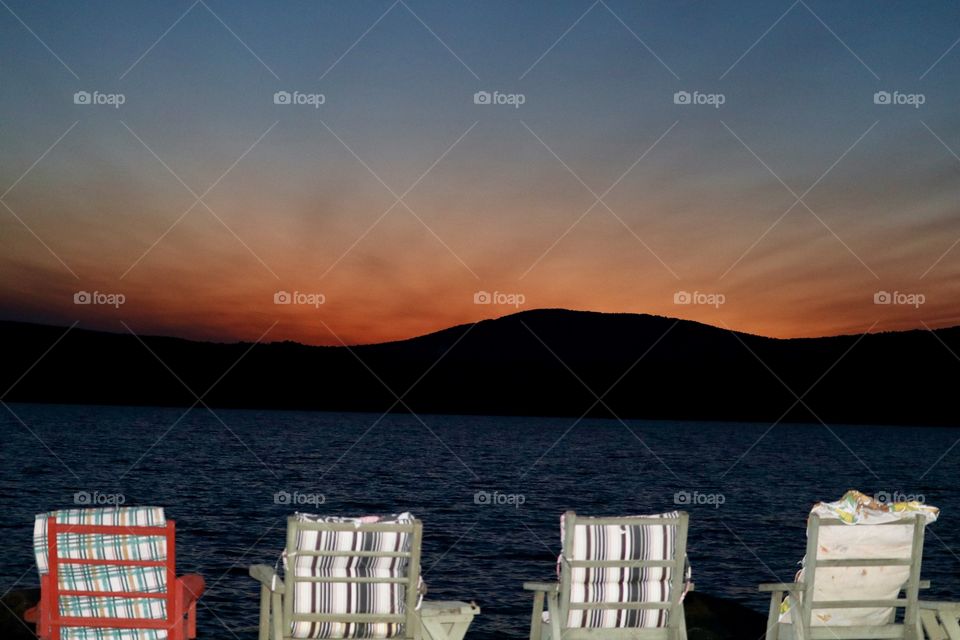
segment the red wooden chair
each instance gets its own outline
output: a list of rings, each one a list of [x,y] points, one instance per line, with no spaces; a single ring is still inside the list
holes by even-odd
[[[53,514],[47,521],[47,542],[48,572],[41,575],[41,599],[38,605],[25,613],[25,620],[37,624],[37,636],[42,640],[60,640],[63,628],[72,628],[97,630],[97,637],[123,639],[123,630],[139,630],[152,629],[166,632],[167,640],[189,640],[196,637],[196,605],[205,588],[204,578],[196,574],[176,577],[175,522],[168,519],[163,526],[134,526],[61,524]],[[138,560],[65,557],[58,549],[58,534],[110,536],[163,536],[166,544],[166,560]],[[164,568],[166,590],[150,592],[139,591],[68,589],[61,584],[61,568],[66,565],[86,565],[92,567],[117,567],[122,568],[151,567]],[[61,599],[67,597],[145,599],[145,601],[162,600],[165,605],[165,618],[86,616],[61,616]]]

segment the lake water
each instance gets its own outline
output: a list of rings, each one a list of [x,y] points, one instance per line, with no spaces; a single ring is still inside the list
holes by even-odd
[[[759,582],[790,581],[803,554],[805,517],[814,500],[838,498],[846,489],[920,495],[943,510],[940,520],[928,529],[923,574],[934,582],[926,598],[960,599],[960,453],[959,428],[793,425],[596,420],[546,418],[391,415],[219,410],[121,407],[9,405],[19,418],[0,407],[3,435],[0,450],[0,591],[38,584],[30,548],[34,513],[73,505],[75,492],[123,495],[127,505],[163,505],[178,524],[179,571],[203,573],[209,587],[198,612],[201,637],[255,639],[259,588],[246,574],[250,563],[274,563],[284,544],[285,517],[294,510],[347,515],[409,511],[424,520],[423,568],[431,599],[475,600],[483,609],[468,638],[519,638],[527,636],[531,597],[521,589],[522,581],[551,579],[559,546],[559,514],[568,508],[585,515],[639,514],[673,510],[678,492],[691,516],[689,551],[697,590],[739,601],[761,611],[767,604],[755,589]]]

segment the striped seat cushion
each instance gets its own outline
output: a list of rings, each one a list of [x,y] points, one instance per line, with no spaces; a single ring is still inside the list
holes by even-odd
[[[321,583],[297,582],[293,595],[293,610],[295,614],[323,613],[328,614],[406,614],[406,585],[395,583]],[[307,522],[354,523],[358,528],[350,531],[308,530],[300,529],[296,542],[296,550],[334,550],[411,552],[412,534],[405,532],[386,532],[365,530],[361,528],[364,523],[411,523],[415,520],[409,512],[387,517],[372,516],[361,518],[324,517],[307,514],[297,514],[299,521]],[[404,578],[408,576],[409,558],[385,557],[333,556],[326,557],[297,555],[292,567],[286,566],[287,573],[293,572],[298,577],[359,577]],[[294,621],[291,629],[293,638],[392,638],[403,635],[404,625],[400,623],[355,623]]]
[[[574,524],[571,560],[673,560],[677,526],[673,525],[593,525],[588,518]],[[645,603],[668,602],[671,598],[672,569],[668,567],[571,567],[571,604],[586,603]],[[667,609],[577,609],[570,607],[567,625],[574,628],[615,628],[662,627],[667,625],[668,613]],[[674,518],[679,516],[678,511],[639,517]],[[567,529],[561,519],[561,538]],[[690,569],[686,567],[685,580],[690,581]]]
[[[151,593],[167,593],[166,574],[164,567],[148,567],[60,564],[58,571],[59,589],[109,592],[122,591],[135,591]],[[57,533],[58,557],[62,559],[89,559],[166,561],[166,537],[118,535]],[[36,515],[33,546],[40,575],[49,573],[47,526],[48,519],[55,516],[59,524],[111,525],[116,526],[166,526],[163,508],[154,507],[109,507],[101,508],[63,510]],[[166,603],[164,599],[66,596],[60,598],[59,611],[62,616],[92,618],[107,617],[157,619],[166,619]],[[164,640],[167,636],[167,631],[146,629],[63,628],[62,640]]]

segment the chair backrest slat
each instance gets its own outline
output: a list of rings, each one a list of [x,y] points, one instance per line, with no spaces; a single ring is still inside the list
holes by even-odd
[[[673,567],[677,565],[677,560],[671,560],[567,560],[566,563],[573,568],[603,568],[607,567],[614,568],[620,567],[624,568],[639,567]]]
[[[304,556],[331,557],[353,557],[360,558],[364,557],[385,558],[409,558],[413,555],[409,552],[377,551],[350,550],[300,550],[297,555]]]
[[[643,610],[668,609],[672,607],[670,600],[665,602],[583,602],[572,602],[568,605],[571,610]]]
[[[681,603],[685,589],[687,577],[685,569],[688,526],[688,516],[687,512],[681,512],[679,521],[676,525],[676,537],[674,543],[674,564],[671,576],[671,596],[669,600],[671,604],[669,615],[669,624],[674,627],[680,626],[676,624],[685,616]]]
[[[291,633],[293,626],[294,599],[293,595],[295,587],[290,570],[285,571],[285,578],[286,596],[283,600],[283,626],[284,638],[292,637]],[[312,527],[300,526],[307,523],[301,523],[296,516],[289,516],[287,525],[286,560],[289,567],[294,566],[296,556],[291,557],[291,553],[295,553],[298,547],[297,541],[300,529],[312,529]]]

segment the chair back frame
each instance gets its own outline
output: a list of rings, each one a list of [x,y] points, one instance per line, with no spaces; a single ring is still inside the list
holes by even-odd
[[[822,518],[816,514],[811,514],[808,523],[807,542],[803,573],[802,600],[798,616],[796,606],[792,611],[794,624],[799,624],[800,637],[847,638],[867,638],[886,637],[919,640],[919,596],[921,564],[926,520],[921,513],[914,518],[873,525],[851,525],[834,518]],[[844,526],[870,526],[881,527],[914,525],[910,558],[862,558],[826,560],[817,558],[821,527]],[[880,567],[885,566],[909,566],[909,576],[904,588],[904,598],[866,600],[851,599],[847,600],[814,601],[814,593],[818,568],[841,567]],[[893,608],[895,617],[896,609],[904,609],[904,619],[901,625],[892,620],[887,625],[875,626],[831,627],[812,627],[813,611],[819,609],[858,608],[876,608]]]
[[[662,636],[665,628],[609,629],[584,629],[568,627],[570,609],[667,609],[667,627],[669,636],[675,638],[685,637],[684,612],[681,599],[684,591],[687,537],[689,518],[687,512],[679,512],[676,517],[582,517],[571,511],[564,513],[564,530],[563,553],[560,562],[559,622],[563,630],[569,629],[572,633],[564,633],[564,637],[572,637],[578,634],[573,629],[598,637],[603,634],[618,637]],[[628,526],[647,525],[676,527],[673,558],[668,560],[572,560],[575,528],[578,525],[619,525]],[[626,568],[649,567],[667,567],[671,569],[670,598],[667,602],[571,603],[571,578],[573,568],[621,567]]]
[[[371,623],[392,623],[404,625],[404,634],[396,637],[412,640],[420,640],[422,632],[417,607],[419,596],[420,569],[422,534],[422,523],[418,518],[406,523],[389,522],[367,523],[303,521],[294,516],[288,516],[287,537],[287,566],[291,568],[284,574],[285,592],[282,605],[283,639],[292,638],[291,631],[294,622]],[[305,582],[405,584],[405,613],[399,614],[293,613],[293,603],[296,584]],[[404,578],[368,577],[331,577],[325,576],[297,577],[294,569],[298,556],[408,558],[408,575]],[[341,532],[390,532],[405,533],[410,536],[411,546],[409,551],[370,551],[348,550],[316,551],[297,550],[298,532],[302,530]]]
[[[47,519],[48,573],[42,577],[40,610],[41,618],[38,624],[41,637],[60,640],[63,627],[167,630],[169,640],[182,640],[185,612],[182,608],[183,600],[178,592],[179,584],[176,575],[175,521],[167,520],[164,526],[89,525],[69,524],[59,524],[55,516]],[[61,589],[58,583],[61,565],[113,566],[140,567],[164,567],[166,575],[166,592],[89,591]],[[115,560],[90,558],[72,559],[59,557],[58,544],[58,534],[77,534],[127,536],[163,536],[166,540],[167,560]],[[166,619],[60,616],[60,599],[64,596],[166,599]]]

